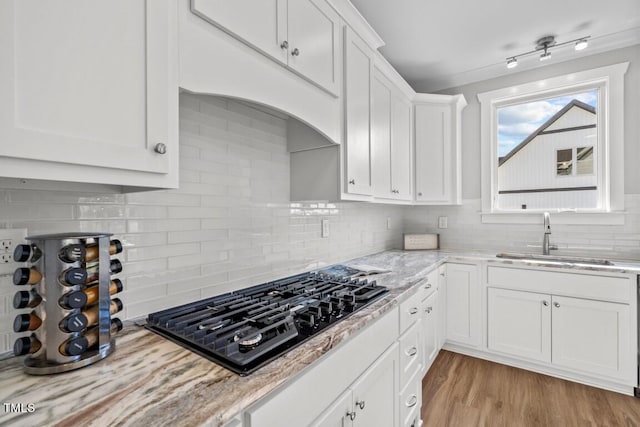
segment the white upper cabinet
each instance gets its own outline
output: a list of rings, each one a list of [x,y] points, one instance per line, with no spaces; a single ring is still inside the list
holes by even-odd
[[[345,32],[345,115],[346,131],[344,167],[345,193],[364,195],[372,195],[371,134],[371,115],[370,111],[372,92],[373,62],[374,52],[347,26]]]
[[[417,203],[432,204],[461,204],[461,143],[460,138],[461,128],[460,124],[461,110],[467,105],[463,95],[452,96],[419,94],[414,100],[415,146],[415,199]]]
[[[281,46],[287,39],[287,0],[238,0],[234,1],[222,0],[191,0],[191,9],[197,15],[226,31],[248,44],[285,64],[287,60],[287,48]]]
[[[172,1],[119,0],[104,2],[75,1],[57,2],[15,0],[0,2],[0,57],[0,137],[0,176],[9,177],[112,184],[147,187],[176,187],[178,170],[177,120],[178,112],[176,9]]]
[[[371,107],[372,129],[371,138],[372,160],[373,195],[377,198],[411,201],[412,162],[411,143],[411,104],[408,98],[406,97],[376,67],[372,84],[372,103]]]
[[[339,15],[323,0],[246,0],[236,1],[214,0],[191,0],[191,8],[194,13],[291,69],[305,78],[336,96],[340,94],[339,65],[340,45],[339,41],[340,21]]]

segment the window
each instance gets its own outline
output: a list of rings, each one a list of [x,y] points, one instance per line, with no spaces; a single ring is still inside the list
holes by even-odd
[[[598,146],[598,87],[589,90],[518,103],[497,108],[497,147],[498,163],[497,194],[493,208],[502,210],[525,209],[555,209],[598,208],[600,199],[597,173],[585,173],[588,167],[585,152],[581,172],[577,173],[577,150],[591,147],[591,161],[593,161],[593,148]],[[594,144],[587,147],[587,143]]]
[[[508,218],[547,211],[571,211],[581,213],[607,213],[623,209],[624,187],[623,94],[624,75],[628,67],[628,62],[477,94],[481,104],[482,176],[483,222],[502,222],[506,214],[517,214]],[[492,214],[499,214],[501,219],[484,221]],[[505,222],[522,222],[517,220],[509,220]]]

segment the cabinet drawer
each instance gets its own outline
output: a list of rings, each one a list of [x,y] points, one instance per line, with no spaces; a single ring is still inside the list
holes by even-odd
[[[420,418],[421,398],[422,400],[421,391],[422,383],[418,374],[411,378],[409,383],[400,396],[399,408],[400,416],[400,426],[411,426],[417,419],[419,423]]]
[[[422,292],[418,292],[403,302],[400,306],[400,332],[401,334],[412,324],[420,318],[420,304],[422,300]]]
[[[428,273],[424,281],[420,285],[421,300],[423,300],[429,296],[438,289],[438,271],[437,269]]]
[[[400,390],[404,389],[408,382],[420,368],[420,363],[422,359],[421,328],[421,321],[419,318],[399,340],[400,360],[399,364],[400,372]]]
[[[599,274],[594,274],[559,272],[555,272],[543,270],[488,266],[487,279],[489,286],[517,290],[523,290],[540,293],[571,296],[590,299],[595,299],[616,302],[630,302],[633,296],[633,287],[629,277],[621,277]]]

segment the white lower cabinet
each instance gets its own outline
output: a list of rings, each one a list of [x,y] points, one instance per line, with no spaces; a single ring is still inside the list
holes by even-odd
[[[534,293],[492,288],[488,288],[488,346],[489,350],[501,352],[515,356],[546,362],[551,362],[551,299],[549,295]]]
[[[496,267],[490,266],[488,270],[487,307],[487,350],[502,357],[514,358],[536,369],[530,362],[534,362],[553,373],[582,382],[629,393],[637,384],[637,365],[635,360],[637,345],[635,278],[602,274],[594,274]],[[510,284],[519,290],[504,289]],[[613,301],[600,300],[609,298]]]
[[[552,301],[552,364],[576,370],[587,372],[593,375],[600,375],[612,378],[625,379],[626,374],[633,373],[633,352],[629,338],[630,328],[630,309],[628,305],[599,301],[553,296]]]
[[[479,347],[482,341],[481,294],[480,276],[478,266],[473,264],[446,263],[446,270],[446,316],[447,342],[473,347]]]
[[[311,425],[315,427],[390,427],[397,426],[397,404],[396,393],[398,381],[398,345],[394,344],[345,392]]]

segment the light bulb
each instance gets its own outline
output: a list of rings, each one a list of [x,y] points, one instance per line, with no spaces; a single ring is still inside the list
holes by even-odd
[[[586,39],[582,39],[575,43],[575,50],[578,51],[582,50],[588,47],[588,42]]]
[[[551,57],[551,52],[545,49],[545,51],[544,53],[540,55],[540,61],[544,61],[550,59]]]
[[[516,67],[518,64],[517,59],[514,57],[512,58],[507,59],[507,68],[511,69]]]

